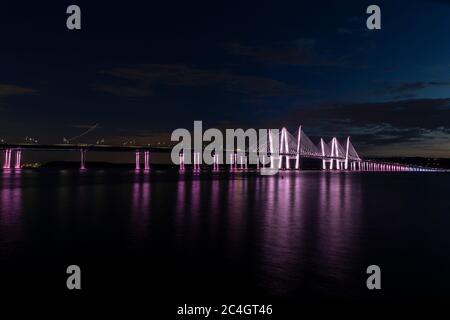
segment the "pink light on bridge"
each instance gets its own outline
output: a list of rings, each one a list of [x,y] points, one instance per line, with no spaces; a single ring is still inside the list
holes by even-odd
[[[180,171],[184,171],[185,169],[185,165],[184,152],[183,152],[179,154],[179,159]]]
[[[325,157],[325,155],[324,142],[322,138],[321,138],[320,142],[321,144],[322,156]],[[322,169],[325,170],[326,170],[326,162],[323,158],[322,163]]]
[[[149,171],[150,169],[150,162],[149,164],[150,153],[149,151],[145,151],[144,154],[144,169],[145,171]]]
[[[198,152],[196,152],[193,154],[194,158],[194,171],[200,171],[200,153]]]
[[[332,139],[331,153],[331,157],[335,156],[334,155],[335,153],[334,149],[335,151],[335,138]],[[333,158],[330,161],[330,170],[333,170],[333,162],[334,162]]]
[[[289,157],[287,154],[289,154],[288,140],[287,133],[287,129],[283,127],[282,130],[280,148],[280,159],[279,166],[280,170],[282,167],[283,157],[282,153],[286,154],[285,156],[286,165],[286,169],[289,169]]]
[[[4,162],[3,169],[9,169],[10,167],[11,151],[11,149],[6,149],[4,153]]]
[[[302,126],[299,126],[298,132],[297,145],[297,153],[296,158],[295,169],[300,169],[299,164],[300,166],[300,161],[301,143],[301,136]]]
[[[84,170],[86,169],[85,165],[86,151],[87,150],[81,149],[80,148],[81,158],[80,170]]]
[[[16,152],[16,158],[15,169],[20,169],[21,167],[21,152],[22,151],[18,150]]]
[[[219,155],[214,154],[213,159],[213,171],[218,171],[219,169]]]
[[[273,152],[274,154],[273,148],[273,144],[272,131],[273,130],[269,129],[269,143],[270,161],[270,168],[273,169],[274,169],[274,161]]]
[[[194,151],[193,156],[193,169],[195,172],[196,168],[196,154]]]
[[[140,169],[140,152],[138,151],[136,151],[135,156],[135,170],[139,171]]]

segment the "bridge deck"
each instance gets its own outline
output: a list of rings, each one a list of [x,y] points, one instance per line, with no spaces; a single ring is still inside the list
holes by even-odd
[[[35,144],[20,143],[16,144],[0,144],[0,149],[14,149],[36,151],[77,151],[81,149],[98,152],[124,152],[147,151],[154,153],[171,153],[172,148],[168,147],[157,147],[137,145],[120,146],[108,145],[75,144]],[[345,160],[345,157],[334,157],[309,154],[300,154],[300,158],[309,158],[326,160],[333,159]],[[286,156],[295,157],[296,153],[279,153],[280,156]],[[232,150],[225,150],[225,152],[233,152]],[[250,151],[246,151],[245,154],[249,155]],[[355,161],[359,159],[350,159],[349,160]],[[270,156],[270,152],[265,153]],[[191,153],[195,151],[191,149]]]

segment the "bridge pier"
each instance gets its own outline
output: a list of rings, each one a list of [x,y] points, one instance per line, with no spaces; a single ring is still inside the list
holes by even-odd
[[[240,155],[240,170],[245,170],[246,168],[246,156],[244,155]]]
[[[230,171],[237,171],[238,169],[238,157],[237,153],[233,153],[231,154],[230,155]]]
[[[144,154],[144,169],[145,171],[149,171],[150,169],[150,161],[149,163],[150,157],[150,153],[149,151],[145,151]]]
[[[15,169],[20,169],[21,167],[21,150],[16,150],[16,152],[15,159],[16,157]]]
[[[213,159],[213,171],[219,171],[219,155],[214,154]]]
[[[180,152],[182,153],[179,153],[179,169],[180,171],[184,171],[185,169],[185,165],[184,152]]]
[[[266,158],[265,160],[265,155],[263,155],[262,158],[262,163],[261,164],[262,168],[265,168],[266,163],[265,162]],[[259,161],[258,162],[258,170],[259,168]],[[259,160],[259,156],[258,159]]]
[[[4,152],[4,160],[3,169],[10,169],[11,167],[11,149],[5,149]]]
[[[84,149],[80,149],[81,158],[80,165],[80,170],[84,170],[86,169],[85,165],[86,155],[86,150]]]
[[[193,153],[194,159],[193,166],[194,164],[193,170],[196,171],[200,171],[200,154],[199,152],[195,152]]]
[[[137,151],[135,153],[135,170],[138,171],[140,170],[140,153],[141,152]]]

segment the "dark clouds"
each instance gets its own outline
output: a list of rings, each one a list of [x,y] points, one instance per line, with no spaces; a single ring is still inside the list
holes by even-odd
[[[435,87],[450,86],[450,81],[416,81],[418,82],[413,82],[391,83],[385,83],[382,85],[383,89],[382,89],[385,94],[395,95],[400,94],[408,94],[412,95],[414,92],[425,89]]]
[[[450,137],[450,98],[443,99],[416,99],[375,103],[349,103],[304,107],[294,109],[289,113],[287,118],[283,118],[281,122],[289,122],[291,126],[304,125],[304,130],[312,136],[325,132],[330,136],[344,137],[350,135],[355,142],[367,152],[377,153],[394,152],[393,146],[397,147],[396,153],[403,154],[400,144],[407,145],[418,154],[422,153],[422,149],[425,145],[427,149],[438,151],[440,155],[448,154],[448,149],[444,149],[449,145]]]
[[[230,54],[249,57],[254,59],[259,62],[303,66],[328,67],[365,67],[365,65],[357,65],[343,57],[334,57],[320,52],[316,40],[307,38],[299,38],[289,42],[268,46],[252,46],[236,43],[230,43],[224,46]]]
[[[37,94],[38,90],[30,88],[19,86],[7,84],[0,84],[0,96],[9,96],[20,95]]]
[[[438,127],[447,127],[450,123],[450,97],[443,99],[415,99],[398,101],[336,104],[311,107],[304,107],[293,110],[289,117],[313,123],[315,122],[320,123],[324,121],[328,123],[343,123],[350,128],[353,125],[361,126],[370,125],[388,124],[397,128],[402,128],[421,127],[426,129],[430,129]]]
[[[131,67],[115,68],[101,72],[123,82],[119,84],[108,84],[96,85],[94,88],[99,91],[103,91],[120,96],[137,97],[149,96],[153,95],[155,86],[160,85],[171,87],[216,87],[229,92],[248,95],[255,99],[263,97],[280,97],[301,95],[304,91],[300,88],[292,86],[284,82],[264,77],[248,75],[241,75],[225,70],[202,69],[180,64],[147,64]]]

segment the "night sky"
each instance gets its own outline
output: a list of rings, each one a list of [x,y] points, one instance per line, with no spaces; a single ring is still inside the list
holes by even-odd
[[[300,1],[241,1],[134,1],[42,2],[3,1],[0,11],[0,138],[10,142],[22,142],[26,136],[36,137],[40,142],[61,143],[63,139],[78,135],[96,123],[98,127],[78,141],[92,143],[103,137],[106,143],[120,144],[130,139],[145,143],[167,140],[174,129],[182,127],[192,129],[193,120],[204,120],[204,127],[235,128],[273,128],[285,126],[294,132],[300,123],[311,138],[351,135],[355,146],[363,155],[424,156],[450,157],[450,1]],[[71,4],[80,5],[82,13],[82,31],[69,31],[66,27],[66,7]],[[382,29],[373,31],[366,29],[366,7],[371,4],[379,4],[382,15]]]

